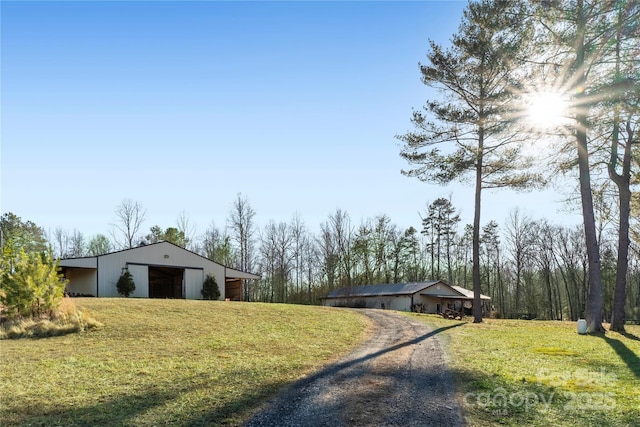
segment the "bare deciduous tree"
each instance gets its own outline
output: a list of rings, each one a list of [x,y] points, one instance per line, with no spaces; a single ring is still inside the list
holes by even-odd
[[[302,302],[302,295],[301,286],[303,279],[305,269],[304,264],[304,252],[306,247],[309,243],[308,233],[304,222],[300,216],[296,213],[292,218],[290,225],[291,232],[293,240],[293,245],[292,252],[294,263],[294,270],[295,290],[297,302]]]
[[[146,216],[146,211],[142,205],[138,202],[130,199],[125,199],[115,208],[116,222],[112,224],[113,228],[111,232],[114,242],[122,249],[129,249],[134,247],[137,235],[141,228]]]
[[[187,214],[185,210],[181,211],[177,220],[177,228],[184,238],[184,247],[187,249],[192,250],[196,249],[195,245],[196,225],[192,223]]]
[[[523,294],[523,275],[526,269],[530,267],[531,263],[534,259],[534,245],[536,236],[533,232],[535,231],[535,224],[529,216],[521,214],[519,209],[514,209],[509,214],[506,231],[506,242],[510,250],[511,262],[515,270],[514,309],[516,313],[520,313],[523,307],[524,298],[522,298]]]
[[[79,231],[74,229],[73,233],[71,234],[69,252],[68,256],[73,257],[83,257],[86,253],[86,247],[84,235]]]
[[[239,258],[237,261],[237,266],[240,270],[248,272],[253,270],[255,238],[255,225],[254,223],[255,211],[250,205],[247,197],[243,197],[240,192],[233,204],[228,222],[228,226],[232,231],[232,236],[239,248]],[[243,280],[243,296],[246,301],[250,301],[249,286],[249,280]]]
[[[69,236],[67,232],[61,228],[57,227],[54,231],[52,237],[53,246],[54,250],[54,254],[56,257],[61,259],[67,257],[67,253],[69,245]]]

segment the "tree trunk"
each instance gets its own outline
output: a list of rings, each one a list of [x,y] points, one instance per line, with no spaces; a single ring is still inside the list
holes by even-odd
[[[546,289],[548,312],[547,310],[548,320],[554,320],[554,313],[553,306],[554,308],[553,300],[551,280],[551,274],[550,270],[546,265],[542,269],[542,273]]]
[[[522,269],[521,262],[521,255],[519,249],[516,249],[517,253],[516,254],[516,268],[515,291],[515,299],[514,297],[515,312],[516,316],[520,317],[520,301],[521,297],[520,292],[521,288],[520,284],[521,284]]]
[[[554,292],[556,296],[556,319],[559,320],[564,320],[564,314],[562,308],[562,296],[560,282],[556,277],[555,284],[555,292]]]
[[[612,318],[610,329],[621,332],[625,330],[624,324],[625,320],[626,291],[628,263],[628,256],[630,241],[629,235],[630,205],[631,198],[630,181],[631,145],[633,138],[631,126],[627,122],[627,139],[623,159],[623,167],[622,174],[618,175],[615,170],[615,164],[613,156],[618,154],[613,150],[612,155],[612,161],[609,165],[609,172],[611,179],[615,182],[618,187],[619,195],[619,220],[618,243],[618,253],[616,273],[616,281],[614,293]],[[614,132],[614,136],[612,144],[618,144],[616,132]]]
[[[481,205],[482,176],[483,160],[482,149],[483,151],[483,139],[484,133],[482,128],[479,129],[478,152],[476,168],[475,196],[473,230],[472,245],[472,272],[474,296],[473,309],[473,323],[482,323],[481,290],[480,257],[480,227]]]
[[[620,132],[619,112],[616,108],[613,126],[610,161],[608,165],[609,176],[617,186],[619,194],[619,221],[616,278],[613,302],[613,309],[610,329],[619,332],[625,332],[625,315],[628,256],[630,242],[629,233],[629,228],[631,193],[630,187],[631,169],[631,148],[634,134],[629,120],[626,124],[626,135],[622,165],[622,174],[617,174],[616,167],[618,156],[618,147]],[[623,16],[619,10],[616,43],[616,82],[619,78],[621,61],[620,57],[621,45],[622,22]]]
[[[576,50],[576,60],[573,68],[577,74],[576,89],[576,142],[578,154],[579,178],[584,230],[588,261],[589,290],[585,310],[585,314],[588,332],[603,332],[602,321],[602,310],[603,304],[599,247],[596,231],[593,198],[590,181],[589,156],[587,142],[587,131],[588,127],[587,114],[589,110],[584,92],[586,81],[586,73],[584,68],[585,60],[585,39],[586,19],[584,15],[584,6],[582,0],[578,0],[577,5],[578,22]]]

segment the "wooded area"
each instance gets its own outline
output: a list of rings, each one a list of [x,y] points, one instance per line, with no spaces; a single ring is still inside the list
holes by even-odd
[[[337,209],[314,231],[296,214],[288,223],[271,221],[260,227],[256,222],[247,197],[238,196],[229,213],[227,224],[220,228],[213,224],[201,235],[192,235],[184,247],[233,268],[244,268],[262,275],[262,280],[245,283],[246,296],[250,301],[315,304],[331,290],[345,286],[437,280],[472,289],[471,225],[461,223],[457,209],[449,199],[439,198],[428,204],[417,221],[418,227],[400,228],[386,215],[355,221],[343,210]],[[493,315],[499,317],[574,320],[583,317],[588,286],[588,265],[582,229],[554,224],[547,219],[533,219],[514,209],[505,225],[490,221],[481,228],[481,261],[482,293],[492,298]],[[108,240],[112,249],[120,248],[102,234],[86,240],[78,230],[69,233],[59,230],[50,237],[39,227],[12,214],[3,214],[1,223],[4,236],[37,251],[51,244],[57,257],[97,255],[91,242]],[[602,261],[605,321],[611,317],[616,271],[616,231],[612,206],[603,204],[598,217],[600,245],[603,249]],[[640,319],[640,241],[635,237],[630,251],[626,310],[628,319]],[[46,238],[68,233],[67,246],[60,247],[57,239]],[[242,239],[246,249],[244,263],[241,259],[240,243]],[[145,241],[141,232],[133,239],[138,245]],[[640,237],[640,223],[636,220],[634,230]],[[245,226],[241,234],[238,228],[239,218]],[[245,209],[241,215],[237,209],[240,204]],[[172,241],[180,246],[185,240]],[[181,240],[183,231],[177,233]]]
[[[56,230],[46,235],[38,226],[7,212],[2,218],[4,238],[33,250],[50,242],[57,257],[93,255],[166,239],[227,266],[263,275],[259,283],[243,282],[244,298],[253,301],[317,304],[322,296],[335,288],[367,284],[439,280],[474,290],[478,308],[480,292],[492,298],[494,316],[520,318],[571,319],[586,318],[589,332],[602,332],[602,321],[612,321],[612,329],[623,331],[625,318],[640,321],[640,196],[635,190],[640,182],[640,158],[638,134],[640,123],[640,3],[629,0],[606,2],[597,0],[547,1],[471,1],[449,46],[428,42],[426,62],[418,67],[422,82],[439,93],[409,118],[413,129],[397,136],[402,143],[399,154],[411,165],[404,175],[444,185],[454,181],[473,184],[475,191],[473,224],[462,224],[452,199],[429,200],[415,227],[400,228],[384,215],[353,221],[348,212],[338,209],[314,230],[295,214],[288,223],[262,219],[259,226],[248,198],[240,195],[233,202],[224,227],[213,225],[199,235],[185,213],[168,229],[154,224],[146,235],[141,229],[147,213],[138,202],[126,199],[117,207],[109,238],[101,234],[86,240],[79,231]],[[482,218],[482,190],[507,187],[523,190],[553,184],[574,190],[566,203],[582,213],[582,225],[574,228],[512,211],[506,225]],[[476,310],[473,321],[483,321]]]

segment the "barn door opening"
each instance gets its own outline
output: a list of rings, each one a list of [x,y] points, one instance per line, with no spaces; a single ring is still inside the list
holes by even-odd
[[[183,284],[184,274],[184,268],[149,266],[149,298],[184,298],[184,288]]]
[[[243,301],[242,284],[242,280],[234,278],[226,278],[225,285],[225,298],[234,301]]]

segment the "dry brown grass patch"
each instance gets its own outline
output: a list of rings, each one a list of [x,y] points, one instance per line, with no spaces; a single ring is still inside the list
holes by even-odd
[[[99,322],[92,318],[87,310],[79,310],[71,298],[65,297],[62,301],[58,311],[47,317],[37,318],[27,318],[5,319],[0,324],[0,339],[37,338],[43,338],[63,335],[80,332],[96,328],[103,325]]]

